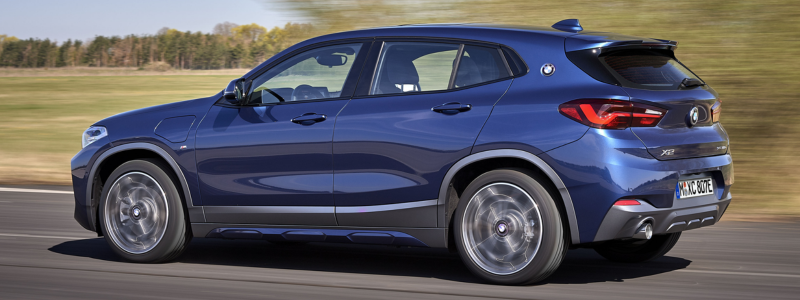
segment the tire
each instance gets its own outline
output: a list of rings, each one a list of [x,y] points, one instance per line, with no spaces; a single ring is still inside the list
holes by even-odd
[[[677,242],[682,232],[675,233],[660,235],[655,235],[649,240],[644,240],[610,241],[594,247],[594,250],[603,257],[611,261],[629,263],[637,263],[644,262],[659,258],[663,256],[671,250]]]
[[[115,253],[126,260],[141,263],[155,263],[169,261],[179,256],[184,250],[191,238],[187,225],[182,199],[176,187],[177,181],[170,168],[158,160],[143,159],[129,161],[121,165],[111,173],[103,189],[99,210],[99,220],[105,239]]]
[[[535,283],[549,277],[560,265],[566,253],[568,246],[561,217],[553,196],[540,182],[546,180],[526,170],[520,169],[499,169],[482,174],[470,183],[462,194],[456,212],[454,226],[456,247],[462,260],[470,271],[480,278],[492,283],[510,285],[523,285]]]

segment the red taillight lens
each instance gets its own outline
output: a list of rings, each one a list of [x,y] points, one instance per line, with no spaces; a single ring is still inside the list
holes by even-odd
[[[721,113],[721,100],[718,100],[711,108],[712,122],[715,123],[719,122],[720,121]]]
[[[601,129],[624,129],[630,127],[652,127],[656,126],[666,113],[665,109],[628,101],[608,99],[578,99],[559,105],[559,112],[571,119],[588,126]]]
[[[616,206],[626,206],[637,205],[641,205],[641,204],[638,200],[632,199],[620,199],[613,204]]]

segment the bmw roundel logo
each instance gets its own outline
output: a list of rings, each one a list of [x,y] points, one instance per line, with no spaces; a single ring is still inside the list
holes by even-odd
[[[694,126],[698,122],[699,116],[699,111],[697,107],[693,107],[687,116],[687,120],[690,126]]]
[[[556,69],[554,65],[549,63],[545,64],[541,67],[541,74],[545,76],[550,76],[554,73]]]

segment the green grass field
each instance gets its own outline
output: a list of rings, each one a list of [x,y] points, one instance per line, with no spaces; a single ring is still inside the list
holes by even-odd
[[[80,134],[89,126],[100,119],[129,110],[166,103],[208,96],[217,93],[236,75],[164,75],[160,76],[69,76],[47,77],[0,77],[0,183],[9,184],[27,183],[70,184],[70,158],[81,149]]]

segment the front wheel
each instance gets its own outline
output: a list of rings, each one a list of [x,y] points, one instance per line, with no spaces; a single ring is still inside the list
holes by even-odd
[[[662,257],[675,246],[682,232],[660,235],[654,235],[650,240],[636,240],[610,241],[594,247],[594,250],[606,259],[616,262],[635,263],[644,262]]]
[[[151,263],[167,261],[180,255],[191,238],[187,230],[181,198],[169,169],[161,161],[146,159],[126,162],[112,172],[103,190],[100,206],[100,222],[106,240],[114,252],[125,259],[134,262]]]
[[[514,169],[501,169],[488,172],[475,179],[463,192],[456,212],[454,225],[457,249],[462,259],[471,272],[483,279],[493,283],[514,285],[529,284],[543,280],[552,274],[561,263],[566,252],[567,244],[560,215],[553,197],[541,183],[544,179],[526,170]]]

